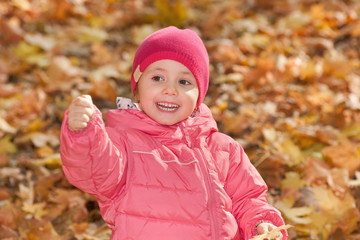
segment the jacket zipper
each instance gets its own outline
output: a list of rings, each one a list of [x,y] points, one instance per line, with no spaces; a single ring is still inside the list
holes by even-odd
[[[218,229],[215,223],[215,215],[214,211],[215,207],[215,204],[213,200],[214,196],[215,196],[214,191],[211,185],[211,181],[207,166],[205,162],[206,157],[204,155],[201,151],[201,150],[194,149],[192,150],[197,150],[198,154],[201,156],[199,160],[201,170],[204,177],[204,178],[206,189],[209,194],[208,202],[208,206],[210,217],[211,228],[212,228],[214,234],[212,234],[212,239],[217,240],[218,240]],[[180,126],[184,135],[185,139],[186,142],[189,147],[192,148],[192,144],[190,138],[187,131],[186,132],[186,127],[185,123]],[[200,140],[199,142],[199,146],[201,147],[204,145]]]
[[[201,152],[199,149],[198,151],[202,158],[200,159],[199,160],[201,169],[204,176],[205,183],[209,196],[208,202],[209,208],[210,220],[213,231],[213,239],[218,240],[218,229],[215,223],[215,217],[214,208],[215,210],[214,195],[215,197],[214,191],[211,185],[211,181],[207,166],[205,162],[205,157]]]

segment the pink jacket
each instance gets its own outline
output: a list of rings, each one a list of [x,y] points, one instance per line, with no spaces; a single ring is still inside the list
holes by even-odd
[[[248,239],[256,235],[256,224],[263,220],[270,221],[277,226],[284,224],[279,211],[267,203],[267,186],[238,143],[226,135],[218,132],[216,124],[209,110],[203,103],[200,107],[200,115],[185,120],[173,126],[159,125],[142,112],[135,109],[121,110],[109,110],[106,115],[106,126],[104,125],[100,111],[97,109],[87,128],[73,133],[67,126],[67,112],[61,130],[61,154],[65,175],[73,185],[97,198],[103,218],[113,232],[111,239],[132,239],[136,240],[181,239],[210,239],[214,240],[231,239]]]

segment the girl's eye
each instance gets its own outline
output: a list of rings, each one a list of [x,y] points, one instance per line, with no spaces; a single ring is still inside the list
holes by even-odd
[[[154,76],[153,75],[152,80],[157,81],[161,81],[164,79],[160,76]]]
[[[185,80],[181,80],[178,82],[182,85],[190,85],[191,83],[189,81]]]

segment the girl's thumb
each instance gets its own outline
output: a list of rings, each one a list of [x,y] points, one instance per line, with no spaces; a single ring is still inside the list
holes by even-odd
[[[93,115],[94,111],[93,103],[92,99],[90,95],[82,95],[81,97],[85,98],[87,101],[89,105],[90,108],[91,106],[91,112],[90,117]]]
[[[90,95],[83,95],[81,96],[85,98],[91,103],[92,103],[92,99]]]

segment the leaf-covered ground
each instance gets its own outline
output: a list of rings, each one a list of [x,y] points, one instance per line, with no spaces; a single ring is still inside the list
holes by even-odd
[[[293,226],[289,229],[290,239],[360,239],[360,46],[360,1],[314,0],[231,0],[227,1],[193,0],[152,1],[142,0],[8,0],[0,2],[0,239],[46,240],[51,239],[109,239],[110,232],[102,220],[95,199],[72,187],[62,174],[59,150],[59,129],[66,108],[73,98],[81,94],[91,94],[96,105],[103,111],[115,107],[115,96],[131,96],[129,83],[132,59],[137,46],[151,32],[169,25],[191,28],[198,32],[204,41],[211,59],[211,85],[205,102],[210,106],[221,130],[239,141],[269,186],[269,201],[281,211],[287,223]]]

